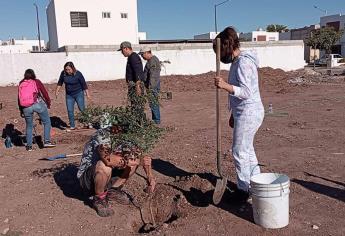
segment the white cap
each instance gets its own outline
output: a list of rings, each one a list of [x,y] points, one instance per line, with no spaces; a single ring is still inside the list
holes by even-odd
[[[146,52],[151,52],[151,48],[147,46],[145,46],[141,48],[139,54],[142,54]]]

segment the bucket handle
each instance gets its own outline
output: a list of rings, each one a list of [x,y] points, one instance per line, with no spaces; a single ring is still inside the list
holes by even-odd
[[[281,190],[280,193],[280,197],[284,196],[283,195],[283,193],[285,193],[284,189],[282,185],[282,183],[280,183]],[[257,164],[257,166],[256,164],[252,170],[251,171],[250,176],[251,178],[254,171],[258,166],[259,168],[259,164]],[[278,179],[278,175],[274,172],[272,170],[272,174],[273,172],[276,178],[277,177]],[[249,182],[249,192],[251,192],[251,186]],[[271,170],[269,169],[268,169],[269,171]]]

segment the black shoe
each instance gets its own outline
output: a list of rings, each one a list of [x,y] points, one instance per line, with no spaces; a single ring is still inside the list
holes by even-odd
[[[57,146],[49,141],[48,141],[44,143],[44,147],[47,148],[52,148]]]
[[[243,203],[248,201],[246,200],[248,200],[250,196],[248,192],[238,189],[236,189],[232,194],[231,192],[230,201],[240,202]]]
[[[26,146],[26,151],[30,151],[29,152],[33,151],[33,150],[32,146]]]

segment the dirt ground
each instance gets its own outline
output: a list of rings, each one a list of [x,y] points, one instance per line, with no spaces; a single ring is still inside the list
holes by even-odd
[[[160,184],[152,200],[153,215],[160,226],[154,231],[146,233],[150,235],[344,235],[345,229],[345,131],[344,126],[345,110],[345,76],[327,76],[308,70],[289,72],[263,67],[260,71],[262,96],[265,107],[271,102],[273,106],[273,114],[266,114],[263,124],[256,136],[255,145],[258,158],[263,172],[274,172],[287,174],[291,178],[290,195],[290,223],[286,228],[275,230],[266,230],[254,224],[251,204],[240,205],[231,201],[231,194],[226,193],[220,205],[216,206],[212,204],[212,192],[216,179],[216,150],[215,91],[212,80],[214,72],[195,76],[168,76],[162,78],[162,91],[172,91],[172,100],[162,99],[161,104],[162,126],[170,128],[152,151],[154,172]],[[151,218],[149,213],[140,211],[134,206],[114,205],[115,215],[108,218],[98,217],[79,187],[76,174],[80,158],[76,157],[48,162],[39,159],[62,153],[72,154],[81,152],[85,142],[94,131],[93,129],[70,132],[54,129],[53,141],[57,142],[57,147],[52,149],[38,149],[28,154],[23,146],[6,149],[2,141],[0,148],[0,234],[13,235],[135,235],[143,231],[143,220]],[[120,106],[126,103],[126,87],[123,80],[118,81],[90,82],[89,84],[95,104]],[[0,127],[4,129],[7,124],[12,124],[20,132],[24,132],[24,120],[20,118],[16,103],[17,87],[0,87],[0,101],[3,105],[0,111]],[[226,125],[229,114],[227,110],[227,95],[223,91],[221,95],[222,147],[224,155],[224,166],[230,179],[229,186],[236,182],[233,162],[229,150],[232,138],[231,129]],[[128,182],[125,190],[140,201],[145,202],[143,170],[139,170],[137,174]],[[54,100],[50,114],[67,122],[64,95]],[[177,206],[179,214],[167,220],[173,206]],[[55,85],[49,85],[49,93],[53,97]],[[42,127],[38,124],[37,132],[42,134]],[[222,75],[226,78],[227,72],[223,71]]]

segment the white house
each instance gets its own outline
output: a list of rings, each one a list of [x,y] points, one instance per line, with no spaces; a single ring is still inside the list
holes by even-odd
[[[214,39],[217,35],[217,33],[215,32],[210,32],[206,33],[197,35],[194,35],[194,39],[197,40],[212,39]]]
[[[69,45],[117,45],[124,41],[129,41],[136,45],[139,41],[138,32],[137,0],[103,0],[99,1],[93,0],[51,0],[46,8],[50,51],[56,51],[61,47]]]
[[[239,36],[240,38],[245,40],[246,41],[278,41],[279,39],[279,33],[277,32],[270,32],[264,31],[261,29],[257,30],[259,31],[254,31],[247,33],[241,33]]]
[[[320,18],[320,26],[323,27],[329,26],[334,28],[336,31],[345,29],[345,15],[337,14],[335,15],[324,16]],[[333,47],[332,52],[338,54],[340,54],[345,57],[345,33],[344,33],[338,44]]]
[[[24,53],[39,52],[39,41],[37,40],[28,40],[24,38],[19,40],[15,39],[11,39],[6,41],[0,41],[0,54],[5,54]],[[44,40],[41,40],[41,48],[44,49],[45,45]]]

